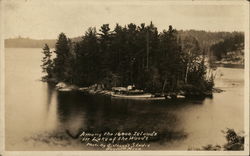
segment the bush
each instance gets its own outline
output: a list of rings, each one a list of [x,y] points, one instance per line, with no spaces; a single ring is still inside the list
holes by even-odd
[[[235,129],[227,129],[227,131],[221,131],[225,134],[226,134],[227,143],[224,146],[224,150],[244,150],[244,136],[242,136],[238,134],[233,130]]]
[[[219,145],[215,145],[209,144],[205,146],[202,146],[202,148],[190,148],[187,150],[198,150],[215,151],[222,151],[220,150],[229,151],[237,151],[244,150],[244,136],[241,135],[236,133],[234,130],[235,129],[230,129],[228,127],[226,131],[222,131],[223,134],[225,134],[225,137],[227,141],[227,143],[222,146]]]

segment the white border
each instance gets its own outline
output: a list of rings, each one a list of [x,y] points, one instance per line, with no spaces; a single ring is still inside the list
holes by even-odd
[[[4,45],[4,23],[3,25],[4,19],[4,9],[3,5],[5,0],[0,0],[0,12],[1,10],[0,17],[1,22],[0,29],[0,44],[1,72],[1,93],[0,97],[1,103],[0,111],[1,115],[0,124],[0,139],[1,137],[0,144],[0,154],[4,155],[15,156],[19,156],[23,155],[28,156],[38,155],[36,156],[52,155],[56,155],[65,156],[72,155],[76,156],[81,155],[99,155],[97,156],[104,155],[144,155],[146,156],[157,155],[161,156],[166,155],[249,155],[249,71],[250,73],[249,66],[249,21],[249,11],[250,3],[246,1],[236,1],[232,0],[226,1],[207,1],[203,0],[199,1],[184,1],[150,0],[135,0],[132,2],[136,4],[151,5],[159,5],[159,3],[163,4],[174,5],[231,5],[244,5],[245,7],[246,22],[245,25],[246,26],[245,31],[245,91],[245,95],[244,99],[245,105],[244,119],[245,131],[246,136],[245,139],[245,147],[244,151],[236,151],[238,152],[232,151],[118,151],[120,152],[114,151],[31,151],[27,152],[23,151],[18,151],[12,152],[4,150],[4,144],[5,140],[4,135],[4,120],[5,122],[4,109],[5,96],[4,91],[5,86],[4,75],[5,66]],[[91,0],[85,0],[86,3],[95,3],[100,4],[109,2],[110,4],[120,3],[118,4],[125,3],[126,5],[127,1],[125,0],[107,0],[103,1],[99,0],[89,1]],[[61,1],[66,3],[66,0]],[[72,1],[78,1],[74,0]]]
[[[245,79],[244,77],[245,83],[244,100],[245,103],[244,108],[245,112],[244,113],[244,117],[245,131],[246,135],[245,140],[245,148],[246,152],[247,150],[249,155],[249,128],[250,130],[249,123],[249,117],[250,119],[249,112],[249,105],[250,101],[249,98],[250,94],[249,85],[249,79],[250,81],[249,75],[250,71],[249,66],[250,61],[249,58],[250,47],[249,46],[250,42],[249,38],[250,34],[250,3],[249,3],[245,5],[245,16],[246,14],[245,21],[245,57]]]
[[[4,106],[5,100],[5,94],[4,90],[5,86],[5,63],[4,46],[4,23],[4,5],[2,0],[0,0],[0,155],[3,155],[2,151],[4,151],[5,147],[5,123],[5,104]]]

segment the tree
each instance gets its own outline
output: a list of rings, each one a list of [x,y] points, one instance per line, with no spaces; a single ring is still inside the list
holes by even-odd
[[[100,29],[100,33],[97,35],[99,35],[100,51],[101,60],[102,77],[106,77],[107,75],[107,74],[112,67],[113,57],[111,49],[111,39],[112,41],[111,32],[109,26],[109,24],[103,24]]]
[[[177,83],[181,78],[181,74],[183,67],[181,63],[181,48],[179,44],[178,43],[177,36],[177,32],[170,24],[168,31],[164,30],[160,35],[160,56],[159,65],[158,63],[160,73],[162,80],[162,92],[165,92],[165,88],[166,89],[171,92],[175,92],[177,88]]]
[[[66,36],[64,33],[61,33],[58,38],[57,42],[56,43],[55,49],[56,57],[54,60],[55,66],[54,65],[54,70],[55,76],[58,81],[67,81],[67,74],[66,70],[68,67],[67,59],[70,57],[70,49],[67,37]]]
[[[77,77],[77,84],[83,85],[84,86],[88,86],[99,82],[102,77],[101,74],[101,66],[100,68],[101,60],[101,55],[99,49],[99,45],[96,30],[95,28],[89,28],[80,42],[75,45],[76,60],[75,61],[76,65],[75,69]]]
[[[67,54],[67,58],[65,60],[64,71],[65,81],[69,83],[73,84],[74,80],[74,76],[75,64],[75,53],[73,44],[71,40],[69,38],[68,41],[68,46],[69,50]]]
[[[182,42],[182,54],[183,52],[182,59],[183,63],[185,67],[185,77],[184,79],[185,83],[188,83],[188,79],[189,73],[190,72],[198,67],[199,64],[198,64],[201,60],[200,55],[201,57],[201,52],[198,41],[197,41],[195,37],[191,36],[188,36],[184,38]]]
[[[52,78],[53,62],[51,59],[52,53],[50,50],[49,46],[46,44],[45,45],[43,49],[43,52],[41,52],[45,55],[44,56],[42,60],[42,63],[41,68],[42,66],[42,70],[45,74],[46,73],[48,74],[44,77],[47,78]]]
[[[213,75],[207,76],[207,68],[205,64],[205,50],[200,48],[198,40],[194,37],[192,36],[188,36],[183,39],[182,44],[182,61],[184,66],[184,70],[185,74],[184,79],[185,84],[183,87],[192,85],[193,89],[194,89],[200,92],[204,92],[209,90],[211,91],[214,84],[213,79],[214,79]]]

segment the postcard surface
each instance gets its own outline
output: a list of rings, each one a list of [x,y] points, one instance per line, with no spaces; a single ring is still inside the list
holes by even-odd
[[[14,1],[0,0],[1,14],[0,36],[1,42],[1,144],[0,155],[143,155],[249,155],[249,1],[155,1],[139,0],[117,1],[109,0],[105,1],[57,0],[26,0]]]

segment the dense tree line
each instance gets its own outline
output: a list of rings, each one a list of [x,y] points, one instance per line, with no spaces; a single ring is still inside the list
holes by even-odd
[[[89,28],[79,42],[73,42],[63,33],[60,34],[56,43],[55,50],[56,57],[50,63],[53,69],[48,71],[47,79],[53,79],[57,81],[61,81],[80,86],[89,86],[98,83],[103,84],[108,89],[114,86],[125,86],[133,84],[138,88],[151,92],[177,92],[181,87],[189,85],[198,86],[200,90],[212,90],[212,80],[206,78],[206,67],[204,64],[204,51],[202,51],[196,38],[191,36],[180,37],[177,31],[171,26],[166,30],[159,32],[152,22],[148,25],[142,24],[138,26],[132,23],[125,26],[116,25],[113,31],[110,29],[109,24],[103,24],[97,33],[96,28]],[[44,49],[45,57],[47,52]]]

